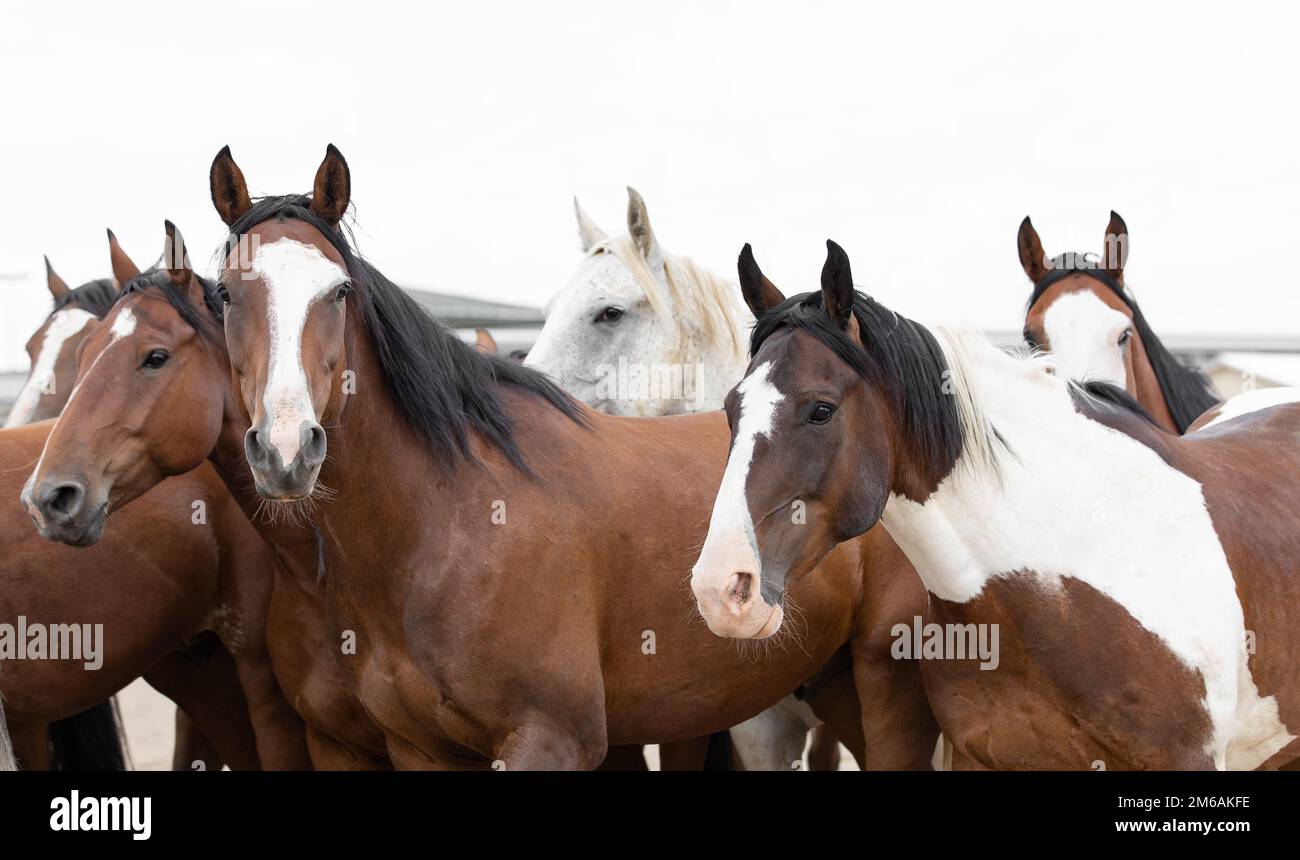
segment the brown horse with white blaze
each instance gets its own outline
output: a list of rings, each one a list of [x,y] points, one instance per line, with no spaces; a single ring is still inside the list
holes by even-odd
[[[976,335],[930,329],[895,314],[854,289],[847,254],[830,242],[820,290],[786,299],[761,274],[747,246],[741,257],[742,287],[764,307],[752,337],[750,370],[727,401],[734,443],[706,542],[691,579],[701,612],[715,632],[734,637],[769,631],[769,579],[805,580],[804,570],[830,548],[881,521],[908,555],[931,595],[930,621],[944,634],[978,631],[993,638],[993,660],[983,662],[967,646],[922,662],[927,688],[958,768],[1189,769],[1278,767],[1300,756],[1300,688],[1293,669],[1300,584],[1289,565],[1300,549],[1294,511],[1300,510],[1300,405],[1274,406],[1180,438],[1157,428],[1125,392],[1102,381],[1081,385],[1053,372],[1050,356],[1008,356]],[[796,499],[806,505],[810,528],[791,529],[777,513]]]
[[[36,670],[8,671],[0,686],[31,715],[24,754],[29,766],[41,766],[36,732],[44,715],[63,707],[62,700],[142,675],[178,705],[216,749],[218,760],[240,769],[303,767],[306,762],[301,726],[286,704],[275,681],[263,638],[272,557],[255,539],[245,518],[210,466],[167,482],[114,516],[115,529],[104,529],[108,512],[131,502],[84,465],[89,448],[59,441],[83,432],[104,444],[120,437],[120,429],[90,408],[101,386],[116,388],[120,396],[131,398],[147,387],[170,356],[155,344],[142,352],[121,343],[141,321],[133,314],[112,313],[110,323],[91,327],[80,350],[82,362],[64,411],[56,422],[8,430],[1,436],[14,478],[35,466],[21,492],[22,507],[13,509],[14,550],[6,564],[6,574],[17,575],[19,586],[6,590],[7,611],[61,618],[91,617],[101,624],[107,644],[103,672],[92,675],[96,683],[57,683]],[[115,275],[124,284],[140,275],[109,233]],[[129,371],[107,384],[98,373],[118,359]],[[25,568],[38,565],[42,575],[29,579],[39,596],[22,586]],[[45,538],[85,550],[41,543],[27,521],[27,513]],[[128,445],[139,447],[142,436],[128,434]],[[192,747],[178,749],[178,756],[191,755]],[[176,766],[188,769],[192,762],[178,759]]]
[[[111,489],[118,506],[129,512],[137,499],[150,497],[170,477],[208,468],[204,460],[211,460],[243,512],[252,518],[261,543],[272,548],[275,564],[254,572],[271,594],[264,624],[267,645],[280,687],[306,724],[311,761],[316,769],[386,769],[388,765],[381,736],[368,720],[338,668],[339,641],[327,624],[316,535],[298,523],[264,515],[243,458],[244,427],[238,426],[228,358],[220,328],[222,307],[213,284],[192,271],[181,234],[168,222],[163,267],[130,278],[129,288],[109,313],[104,324],[120,329],[114,353],[82,357],[98,364],[96,381],[80,389],[60,432],[52,438],[43,458],[50,468],[92,476],[94,484]],[[131,357],[165,352],[166,360],[148,378],[126,385],[137,373]],[[114,256],[127,271],[136,269],[119,247]]]
[[[727,429],[717,413],[661,419],[620,419],[581,408],[536,372],[472,349],[439,326],[397,287],[354,254],[339,225],[350,199],[350,174],[340,154],[330,146],[311,194],[250,200],[242,173],[224,149],[211,168],[213,200],[232,232],[221,276],[227,345],[245,419],[247,458],[262,496],[296,510],[305,504],[322,537],[324,575],[338,627],[356,632],[358,654],[343,665],[399,767],[590,768],[601,762],[608,745],[652,743],[697,737],[733,725],[781,699],[820,667],[855,631],[863,547],[848,546],[827,555],[821,575],[790,591],[786,604],[800,607],[799,647],[769,649],[761,662],[689,623],[685,577],[722,464]],[[908,743],[879,754],[905,764],[927,760],[935,735],[922,719],[909,727]],[[895,702],[924,695],[918,686],[899,682]]]
[[[1052,352],[1058,369],[1071,379],[1104,381],[1125,389],[1169,432],[1185,433],[1196,418],[1219,402],[1204,374],[1179,362],[1153,332],[1123,277],[1130,247],[1128,229],[1123,219],[1112,210],[1100,259],[1073,252],[1047,258],[1037,232],[1027,216],[1020,226],[1017,243],[1021,264],[1034,287],[1025,313],[1024,336],[1028,345]]]

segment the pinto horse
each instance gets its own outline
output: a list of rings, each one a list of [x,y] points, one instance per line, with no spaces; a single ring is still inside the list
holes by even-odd
[[[927,688],[958,768],[1251,768],[1280,766],[1300,754],[1300,689],[1293,670],[1300,585],[1290,566],[1300,547],[1295,511],[1300,510],[1300,406],[1274,406],[1183,438],[1163,432],[1124,391],[1099,381],[1080,385],[1052,372],[1050,356],[1008,356],[975,335],[929,330],[854,290],[847,254],[830,242],[820,290],[786,300],[762,275],[747,246],[741,256],[742,287],[765,307],[752,338],[750,371],[728,399],[734,444],[708,536],[691,578],[698,605],[710,628],[722,636],[750,635],[769,610],[758,597],[737,611],[729,590],[738,574],[752,579],[751,594],[799,581],[828,548],[881,521],[911,559],[932,597],[929,618],[941,635],[939,659],[923,661]],[[998,635],[994,670],[960,646],[977,629]],[[806,503],[808,526],[793,529],[777,512],[794,500]]]
[[[547,374],[584,403],[609,414],[654,416],[721,409],[726,392],[742,377],[747,361],[746,338],[753,319],[742,300],[737,286],[682,255],[665,251],[652,227],[643,195],[628,187],[627,230],[611,237],[574,201],[583,260],[567,284],[546,305],[546,322],[523,363]],[[785,769],[802,758],[809,731],[820,725],[808,705],[793,696],[730,731],[734,756],[747,769]],[[808,761],[813,770],[836,770],[840,754],[837,741],[818,743],[822,756]],[[661,750],[661,758],[671,762],[674,750]]]
[[[1184,434],[1198,417],[1219,402],[1204,374],[1179,362],[1154,334],[1123,278],[1129,247],[1129,235],[1124,220],[1112,210],[1099,260],[1080,254],[1065,254],[1049,259],[1028,216],[1023,220],[1016,240],[1021,264],[1034,287],[1025,313],[1024,336],[1028,346],[1051,351],[1061,372],[1075,380],[1101,380],[1127,390],[1165,430]]]
[[[327,622],[315,532],[272,515],[252,491],[242,444],[243,431],[223,432],[224,423],[233,422],[235,395],[221,325],[222,306],[212,283],[193,272],[181,233],[168,221],[163,266],[141,274],[119,248],[119,263],[129,275],[128,286],[103,323],[121,330],[114,352],[82,357],[96,364],[96,376],[81,387],[45,451],[44,464],[49,472],[77,472],[115,498],[115,508],[131,511],[137,498],[151,496],[164,478],[206,469],[210,459],[238,503],[273,550],[277,566],[262,568],[260,587],[273,588],[265,622],[267,646],[278,680],[291,704],[305,722],[312,765],[321,770],[388,769],[382,735],[369,722],[338,668],[338,642]],[[137,375],[136,355],[166,354],[165,363],[133,389],[121,384]],[[131,319],[129,332],[118,320]]]
[[[310,516],[320,534],[322,571],[335,624],[358,644],[342,664],[399,768],[594,768],[609,747],[695,738],[733,725],[776,703],[820,667],[855,631],[865,543],[828,552],[819,575],[791,592],[792,633],[760,654],[736,648],[690,622],[685,578],[723,462],[727,429],[719,413],[655,419],[617,418],[586,409],[537,372],[462,344],[352,249],[340,226],[350,198],[350,172],[332,145],[317,172],[312,194],[250,200],[242,172],[224,148],[210,170],[213,201],[231,231],[218,288],[225,304],[225,332],[246,433],[245,452],[258,492],[274,507]],[[934,727],[913,726],[910,748],[872,751],[896,764],[928,760]],[[867,710],[897,703],[863,702]]]

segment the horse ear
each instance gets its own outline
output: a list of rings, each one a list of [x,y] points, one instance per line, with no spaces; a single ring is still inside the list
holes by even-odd
[[[475,348],[481,353],[487,355],[494,355],[498,354],[498,346],[495,340],[487,330],[483,328],[477,328]]]
[[[337,225],[342,219],[350,202],[350,172],[347,164],[341,153],[333,144],[329,144],[323,161],[318,169],[314,182],[312,199],[310,207],[312,211],[332,225]]]
[[[243,174],[235,162],[227,145],[222,148],[214,159],[210,169],[210,191],[212,200],[219,215],[227,226],[231,226],[251,209],[252,205]]]
[[[178,230],[172,222],[166,219],[165,224],[166,239],[161,267],[165,269],[172,284],[179,288],[186,289],[194,277],[183,238]]]
[[[597,245],[607,242],[607,236],[594,222],[581,207],[575,195],[574,204],[582,250],[585,254]]]
[[[1020,225],[1017,241],[1019,258],[1025,272],[1031,281],[1036,284],[1048,274],[1049,270],[1046,262],[1047,258],[1043,250],[1040,238],[1027,215]]]
[[[636,190],[629,186],[627,190],[629,199],[627,218],[628,231],[641,254],[648,261],[653,261],[655,257],[660,255],[658,245],[649,221],[647,208],[643,198]]]
[[[125,253],[120,246],[113,232],[110,228],[107,232],[110,252],[111,268],[120,290],[130,281],[140,274],[140,270]]]
[[[852,315],[855,292],[848,255],[839,245],[827,239],[827,257],[823,269],[821,279],[824,309],[833,322],[842,328],[847,328]]]
[[[47,255],[44,259],[47,275],[47,286],[55,301],[59,300],[70,293],[71,290],[64,280],[54,271]]]
[[[738,274],[743,296],[752,314],[757,318],[786,300],[784,296],[761,271],[753,255],[751,245],[746,242],[738,258]]]
[[[1103,267],[1111,276],[1122,283],[1123,277],[1123,269],[1128,256],[1129,240],[1127,227],[1124,221],[1113,209],[1110,214],[1110,221],[1107,228],[1103,249]]]

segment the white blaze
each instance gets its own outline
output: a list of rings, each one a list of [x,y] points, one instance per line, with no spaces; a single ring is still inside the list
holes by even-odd
[[[1066,294],[1055,300],[1044,313],[1044,330],[1058,369],[1067,378],[1078,380],[1101,380],[1124,388],[1127,382],[1122,349],[1117,342],[1121,333],[1133,323],[1129,317],[1108,305],[1091,292],[1086,290]]]
[[[95,315],[81,308],[66,308],[53,314],[46,328],[36,360],[24,385],[17,397],[4,426],[8,428],[28,423],[35,412],[42,395],[54,380],[56,364],[66,342],[80,332],[92,321],[96,319]]]
[[[344,269],[324,256],[316,247],[283,237],[271,243],[258,245],[251,267],[266,285],[269,341],[267,379],[262,402],[265,421],[269,427],[269,442],[279,452],[284,466],[289,466],[298,455],[301,425],[316,418],[302,359],[302,335],[311,306],[348,279]]]
[[[757,438],[772,433],[775,411],[783,396],[769,380],[772,364],[769,360],[756,368],[739,386],[739,421],[735,440],[714,505],[706,541],[692,573],[693,583],[702,584],[706,576],[714,586],[723,586],[735,572],[752,572],[755,577],[755,593],[761,585],[761,570],[757,543],[746,494],[746,486]]]

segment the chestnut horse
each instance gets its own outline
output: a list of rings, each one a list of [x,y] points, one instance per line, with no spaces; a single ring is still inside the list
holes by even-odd
[[[301,730],[275,684],[262,639],[270,556],[248,541],[248,524],[209,469],[170,482],[120,516],[109,540],[86,553],[48,545],[37,540],[20,509],[14,509],[10,528],[23,537],[24,550],[9,557],[4,571],[21,584],[5,591],[15,613],[29,615],[34,608],[55,619],[98,612],[109,645],[105,672],[91,675],[97,683],[77,683],[82,675],[64,672],[65,691],[40,671],[9,672],[1,684],[11,700],[18,685],[28,684],[23,722],[31,741],[19,751],[30,767],[45,764],[35,750],[42,718],[74,696],[140,675],[183,708],[189,720],[179,714],[175,767],[189,770],[200,755],[206,766],[219,767],[223,760],[236,768],[295,767],[303,764]],[[13,463],[13,480],[36,463],[33,480],[23,487],[23,500],[46,537],[76,546],[96,545],[103,534],[103,509],[87,501],[83,476],[46,482],[42,477],[48,437],[72,421],[97,431],[102,427],[91,414],[0,434]],[[126,323],[117,321],[117,330],[86,326],[84,353],[97,333],[115,344]],[[124,278],[120,250],[109,232],[115,272]],[[147,354],[138,372],[149,373],[156,358]],[[31,565],[43,570],[43,577],[22,578]],[[65,399],[83,388],[67,382]],[[158,659],[157,648],[180,646]],[[88,586],[84,571],[101,573]],[[99,515],[77,518],[77,509]]]
[[[55,271],[46,256],[47,287],[54,300],[54,307],[26,343],[31,366],[28,376],[7,417],[4,427],[12,427],[56,417],[66,402],[76,379],[76,351],[94,324],[107,312],[117,297],[117,283],[113,278],[97,279],[72,289]],[[115,703],[105,702],[85,713],[51,725],[51,765],[57,769],[66,765],[86,769],[119,769],[126,765]],[[201,736],[191,719],[177,709],[173,768],[190,769],[199,761],[210,769],[218,769],[223,762],[211,742]],[[223,683],[232,688],[237,681],[229,655],[212,653],[207,659],[205,683],[213,687]],[[73,750],[67,746],[85,742],[95,743],[99,750]]]
[[[937,659],[922,662],[928,688],[956,766],[975,768],[1129,768],[1192,769],[1276,767],[1300,755],[1300,688],[1294,671],[1300,584],[1290,565],[1300,550],[1300,405],[1274,406],[1182,438],[1158,429],[1127,394],[1104,382],[1080,385],[1052,372],[1050,356],[1008,356],[975,335],[928,330],[854,290],[847,254],[830,242],[820,290],[786,300],[764,279],[747,246],[741,256],[742,287],[764,306],[752,338],[749,373],[728,399],[734,444],[709,533],[691,578],[700,611],[715,633],[751,637],[771,612],[764,595],[786,583],[795,588],[825,550],[881,521],[911,559],[931,595]],[[808,526],[793,529],[778,515],[794,499],[807,505]],[[993,660],[970,659],[969,638],[994,637]],[[738,609],[732,597],[737,577],[747,577],[752,600]]]
[[[1112,210],[1100,259],[1074,253],[1047,258],[1037,233],[1027,216],[1021,224],[1017,241],[1021,265],[1034,286],[1027,308],[1023,337],[1030,346],[1052,352],[1057,367],[1068,377],[1079,381],[1100,380],[1127,390],[1165,430],[1184,434],[1198,417],[1219,402],[1204,374],[1179,362],[1156,336],[1124,282],[1124,267],[1129,249],[1129,235],[1124,220]]]
[[[172,481],[115,516],[115,529],[70,533],[53,509],[44,524],[46,535],[63,537],[72,547],[43,541],[19,505],[0,505],[0,537],[7,551],[0,567],[0,618],[10,639],[0,683],[17,758],[23,770],[50,768],[47,727],[105,699],[140,675],[187,712],[232,768],[257,769],[259,748],[269,753],[267,766],[284,766],[272,753],[285,747],[285,708],[264,653],[259,653],[262,595],[248,588],[255,567],[269,563],[247,532],[248,526],[211,469]],[[53,425],[45,422],[0,431],[0,495],[17,500],[25,477],[41,454]],[[82,649],[97,649],[88,659],[21,659],[18,630],[73,631],[82,637]],[[225,668],[200,633],[214,630],[234,657],[237,681],[227,685]],[[73,504],[73,490],[58,492],[43,483],[34,492]],[[53,641],[54,632],[38,633]]]
[[[27,341],[26,347],[30,360],[30,371],[5,420],[4,427],[12,427],[56,417],[67,400],[75,374],[77,349],[92,324],[103,316],[118,294],[113,279],[98,279],[72,289],[53,269],[47,256],[45,260],[48,288],[54,300],[54,305],[46,319]]]
[[[261,516],[242,451],[243,430],[223,433],[223,425],[234,421],[234,395],[221,325],[221,305],[212,283],[192,272],[182,236],[169,222],[164,259],[172,268],[154,268],[142,274],[119,247],[113,253],[129,285],[103,322],[111,330],[116,324],[121,332],[111,351],[101,343],[88,344],[82,362],[95,364],[95,375],[87,375],[44,452],[43,468],[50,474],[78,473],[115,499],[114,508],[132,511],[138,497],[148,498],[165,477],[186,474],[211,458],[230,491],[271,546],[280,568],[262,567],[260,587],[273,589],[265,623],[267,646],[283,693],[305,722],[312,764],[317,769],[387,769],[388,763],[382,736],[365,715],[338,668],[340,646],[327,621],[315,533],[294,523]],[[136,356],[164,353],[167,360],[152,375],[131,387],[122,383],[137,378]],[[119,319],[131,319],[129,330]]]
[[[695,738],[735,724],[778,701],[812,674],[856,631],[865,545],[830,550],[818,575],[790,592],[794,631],[758,656],[717,639],[689,620],[686,569],[698,543],[726,450],[726,426],[719,413],[646,419],[610,417],[581,407],[534,370],[476,351],[445,330],[395,285],[355,255],[339,226],[350,199],[350,171],[332,145],[316,175],[313,193],[253,200],[227,148],[217,155],[210,174],[214,204],[231,231],[218,288],[225,304],[225,334],[247,434],[244,443],[256,488],[275,510],[311,517],[318,531],[333,623],[357,644],[342,664],[399,767],[591,768],[600,763],[608,747]],[[935,729],[913,721],[872,753],[894,765],[926,763]],[[898,683],[896,701],[863,698],[864,713],[924,697],[919,684]],[[907,674],[885,656],[886,673]]]

